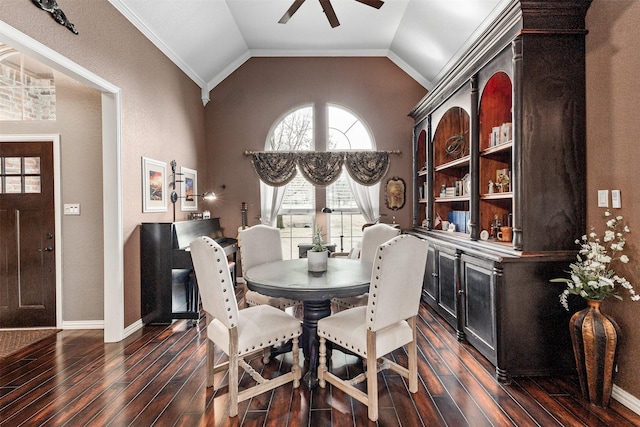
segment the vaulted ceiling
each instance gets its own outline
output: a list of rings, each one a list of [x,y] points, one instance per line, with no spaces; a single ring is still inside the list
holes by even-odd
[[[293,4],[293,0],[108,0],[197,84],[203,89],[203,98],[208,97],[208,92],[251,57],[334,56],[375,56],[388,57],[428,90],[448,66],[493,19],[508,4],[509,0],[386,0],[379,10],[358,0],[330,0],[340,25],[332,28],[319,0],[304,0],[286,24],[277,23]]]

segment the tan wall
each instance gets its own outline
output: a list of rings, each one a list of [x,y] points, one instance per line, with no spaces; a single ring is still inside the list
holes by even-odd
[[[597,208],[597,189],[621,189],[622,209],[611,210],[617,215],[623,215],[631,230],[628,238],[626,251],[632,262],[616,271],[633,284],[636,290],[640,292],[640,201],[639,179],[640,149],[640,84],[638,77],[640,66],[640,33],[637,26],[640,21],[640,2],[633,0],[594,0],[587,14],[587,91],[587,154],[588,224],[602,228],[602,208]],[[637,366],[640,349],[640,333],[638,329],[640,318],[640,302],[632,302],[623,291],[624,302],[610,298],[603,304],[603,312],[612,316],[621,328],[623,335],[618,364],[620,368],[614,383],[640,399],[640,371]]]
[[[76,35],[54,21],[50,15],[34,6],[31,1],[15,0],[2,0],[0,4],[0,18],[5,22],[122,89],[122,158],[124,263],[125,327],[140,319],[139,223],[172,220],[171,208],[165,213],[142,213],[141,176],[141,155],[165,162],[175,159],[180,165],[199,170],[199,179],[206,180],[204,158],[197,153],[204,153],[204,112],[200,98],[200,88],[194,83],[116,10],[105,0],[92,0],[90,7],[86,0],[64,0],[63,10],[80,34]],[[82,257],[70,261],[65,259],[65,275],[81,269]],[[73,203],[92,204],[102,197],[100,190]],[[78,231],[89,238],[103,230],[88,226]],[[84,189],[95,188],[96,180],[85,179],[79,185]],[[65,152],[63,162],[71,168],[73,162],[83,162],[80,157],[71,162],[67,156],[72,153]],[[94,271],[94,275],[101,275],[102,271]]]
[[[211,210],[214,215],[223,217],[223,226],[233,230],[240,225],[239,202],[250,202],[249,220],[258,215],[258,184],[248,159],[241,155],[244,150],[261,149],[268,129],[279,115],[302,102],[329,100],[342,103],[360,113],[372,128],[380,149],[401,149],[402,156],[392,158],[392,174],[411,182],[410,156],[411,121],[405,116],[424,94],[424,90],[387,60],[365,58],[343,59],[251,59],[212,92],[212,100],[206,109],[207,142],[206,157],[198,154],[204,153],[204,121],[198,88],[177,69],[104,0],[93,0],[90,8],[82,0],[65,0],[64,10],[81,34],[75,36],[51,20],[49,16],[24,0],[2,0],[0,4],[1,19],[123,89],[123,153],[125,268],[125,326],[139,319],[139,287],[138,224],[143,221],[171,220],[171,214],[141,214],[140,155],[168,161],[174,158],[182,165],[198,169],[200,185],[214,189],[223,183],[228,186]],[[633,262],[620,271],[640,290],[640,230],[639,203],[636,174],[640,160],[638,137],[640,133],[640,85],[638,79],[640,36],[636,26],[640,19],[640,2],[633,0],[594,0],[587,16],[587,76],[588,224],[600,225],[600,210],[596,206],[596,190],[601,189],[622,189],[622,207],[620,211],[632,227],[627,250]],[[626,298],[623,302],[608,300],[603,309],[617,320],[624,334],[616,383],[634,396],[640,396],[640,372],[635,368],[636,356],[640,351],[640,337],[635,328],[640,306]],[[410,223],[411,213],[408,205],[396,215],[404,228]],[[73,201],[92,205],[96,202],[84,197]]]
[[[386,58],[252,58],[227,78],[211,92],[211,102],[206,106],[208,185],[213,189],[225,184],[226,188],[211,206],[212,215],[220,216],[222,225],[229,230],[235,230],[241,225],[240,202],[248,202],[248,224],[255,224],[260,213],[259,183],[249,157],[242,156],[245,150],[263,150],[269,129],[282,115],[297,106],[308,103],[324,104],[331,103],[342,105],[355,112],[369,125],[379,150],[401,150],[401,156],[391,156],[391,167],[383,182],[394,175],[403,178],[407,185],[407,203],[399,211],[391,211],[384,206],[384,197],[381,193],[380,205],[383,222],[392,222],[393,218],[405,228],[411,227],[412,215],[411,193],[412,189],[412,119],[406,115],[426,93],[426,89],[419,84]]]
[[[59,73],[55,73],[57,119],[53,121],[15,122],[5,122],[0,125],[0,133],[5,134],[60,134],[60,158],[62,203],[81,203],[81,216],[63,216],[61,241],[63,254],[62,317],[64,321],[81,321],[102,320],[104,315],[103,267],[102,200],[101,100],[99,92],[83,85]],[[89,229],[97,232],[87,233]]]

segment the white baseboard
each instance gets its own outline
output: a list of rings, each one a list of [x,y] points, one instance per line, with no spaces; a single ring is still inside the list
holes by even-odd
[[[614,384],[612,390],[612,398],[631,410],[640,416],[640,399],[627,392],[621,388]]]
[[[63,321],[61,329],[66,330],[96,329],[104,329],[104,320],[92,320],[90,321]],[[124,329],[123,339],[127,337],[142,328],[144,326],[141,319]]]
[[[143,323],[141,319],[139,319],[139,320],[130,325],[126,328],[124,329],[123,334],[123,339],[126,338],[143,327]]]
[[[67,330],[90,329],[104,329],[104,320],[91,320],[89,321],[63,321],[60,329]]]

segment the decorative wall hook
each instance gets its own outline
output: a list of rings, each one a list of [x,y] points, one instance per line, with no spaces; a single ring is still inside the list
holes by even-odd
[[[78,33],[73,24],[69,22],[64,13],[57,4],[56,0],[31,0],[37,7],[50,13],[55,21],[64,26],[75,34],[79,34]]]

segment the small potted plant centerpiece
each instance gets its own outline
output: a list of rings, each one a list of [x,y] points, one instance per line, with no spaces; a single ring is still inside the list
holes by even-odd
[[[328,256],[328,250],[322,241],[322,226],[316,226],[315,233],[312,240],[313,246],[307,253],[308,263],[308,270],[311,272],[323,272],[327,270]]]

